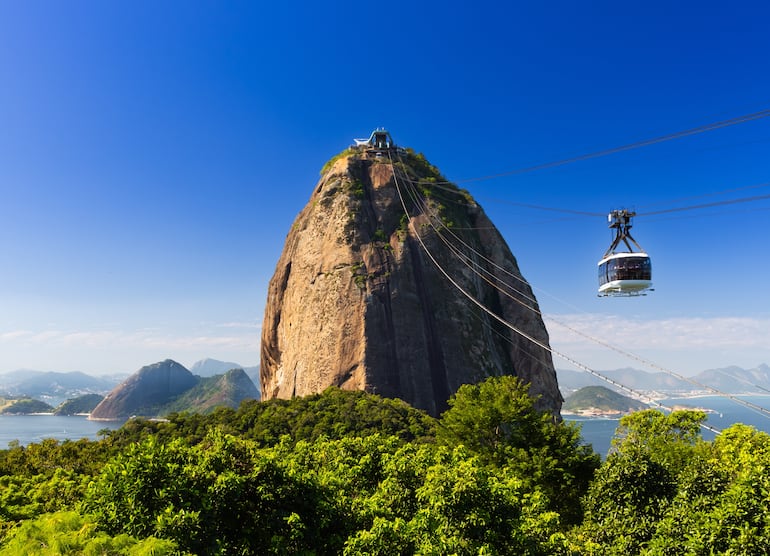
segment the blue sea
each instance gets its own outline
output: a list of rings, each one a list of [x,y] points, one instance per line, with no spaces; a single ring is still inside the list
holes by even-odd
[[[665,406],[670,407],[687,406],[694,409],[706,409],[711,410],[715,413],[709,413],[706,423],[718,430],[722,430],[736,423],[742,423],[753,426],[759,430],[770,433],[770,415],[743,405],[728,398],[717,396],[700,396],[684,398],[671,398],[659,401]],[[618,425],[619,419],[591,418],[575,417],[569,416],[565,421],[579,423],[582,427],[582,434],[584,442],[592,445],[595,451],[606,457],[610,447],[610,442]],[[742,395],[736,397],[766,409],[770,410],[770,395]],[[712,440],[716,434],[701,428],[703,439]]]
[[[124,421],[90,421],[84,416],[60,416],[42,414],[38,415],[0,415],[0,449],[6,449],[11,441],[18,441],[21,446],[39,442],[44,439],[49,438],[60,440],[78,440],[84,438],[95,440],[99,438],[98,432],[104,429],[115,429],[121,427]]]

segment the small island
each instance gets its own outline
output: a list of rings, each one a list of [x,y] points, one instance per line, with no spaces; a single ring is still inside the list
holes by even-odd
[[[578,390],[566,398],[562,408],[562,415],[575,415],[587,417],[593,417],[618,418],[631,412],[648,408],[647,404],[623,395],[602,386],[588,386]]]

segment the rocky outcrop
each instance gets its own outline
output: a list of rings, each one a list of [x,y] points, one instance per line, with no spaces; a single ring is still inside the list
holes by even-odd
[[[561,402],[551,356],[545,348],[549,340],[534,297],[505,241],[470,194],[444,182],[439,172],[420,155],[394,149],[374,155],[362,149],[347,152],[331,164],[291,228],[270,284],[262,331],[260,379],[263,399],[284,398],[320,392],[332,385],[400,398],[436,416],[446,408],[449,397],[464,383],[475,383],[491,375],[513,374],[532,384],[530,392],[541,397],[537,406],[559,413]],[[537,343],[503,325],[503,320]]]
[[[196,385],[199,379],[183,366],[169,359],[162,362],[143,367],[110,392],[93,410],[89,418],[93,420],[111,420],[124,419],[134,415],[147,416],[151,417],[157,415],[159,407]]]

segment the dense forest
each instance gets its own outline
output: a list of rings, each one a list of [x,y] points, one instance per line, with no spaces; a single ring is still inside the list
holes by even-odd
[[[257,554],[424,554],[605,555],[766,554],[770,545],[770,435],[736,424],[709,442],[699,436],[705,413],[641,411],[622,418],[609,455],[603,463],[590,447],[581,444],[579,428],[535,410],[526,386],[510,376],[460,388],[439,420],[398,401],[364,393],[330,389],[321,394],[296,399],[244,402],[237,410],[222,408],[209,415],[173,414],[164,422],[135,419],[97,441],[48,441],[0,450],[0,554],[166,555]]]

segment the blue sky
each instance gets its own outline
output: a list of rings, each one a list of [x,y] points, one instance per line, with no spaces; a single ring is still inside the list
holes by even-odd
[[[501,2],[329,3],[29,1],[0,4],[0,372],[21,368],[127,373],[167,356],[187,365],[205,356],[256,365],[267,284],[293,219],[308,200],[323,162],[377,126],[387,126],[397,143],[415,148],[477,198],[506,238],[540,300],[554,347],[596,370],[640,365],[570,332],[562,323],[684,374],[732,364],[748,367],[770,362],[769,200],[646,217],[644,212],[769,193],[770,118],[569,165],[484,181],[463,181],[602,150],[770,108],[769,7],[764,2]],[[625,206],[639,211],[633,234],[653,258],[655,293],[637,299],[597,299],[595,265],[611,240],[604,218],[522,208],[516,202],[602,214]]]

